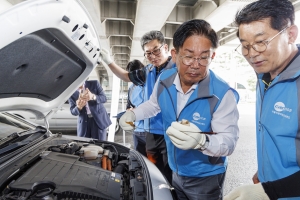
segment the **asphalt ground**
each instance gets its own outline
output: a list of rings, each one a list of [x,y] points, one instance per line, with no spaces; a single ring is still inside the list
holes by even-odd
[[[239,138],[236,148],[232,155],[228,156],[228,166],[225,179],[224,186],[224,193],[225,195],[229,192],[234,188],[241,185],[246,184],[252,184],[252,177],[257,169],[256,155],[255,116],[255,103],[250,103],[240,102],[238,106],[240,115],[239,122],[239,127],[240,131]],[[132,135],[128,134],[123,135],[122,130],[115,135],[114,142],[120,143],[133,147],[133,140]],[[70,131],[53,131],[53,133],[60,132],[64,134],[71,135],[76,135],[76,130]]]

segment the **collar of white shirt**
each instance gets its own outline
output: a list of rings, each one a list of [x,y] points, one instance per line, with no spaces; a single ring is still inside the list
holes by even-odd
[[[181,86],[180,79],[178,73],[177,74],[175,78],[173,83],[175,86],[178,92],[182,93],[183,95],[184,93]],[[191,92],[193,90],[195,90],[198,84],[199,83],[194,83],[196,84],[193,84],[190,88],[185,94],[187,94]]]

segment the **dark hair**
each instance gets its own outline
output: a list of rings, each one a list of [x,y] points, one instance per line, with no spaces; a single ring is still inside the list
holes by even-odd
[[[197,19],[193,19],[185,22],[179,26],[179,27],[175,32],[173,38],[173,45],[176,51],[178,52],[180,47],[182,47],[186,39],[191,36],[196,35],[200,35],[205,37],[211,41],[211,44],[213,48],[217,48],[218,46],[218,37],[216,33],[211,27],[209,23],[204,20]]]
[[[247,5],[241,10],[236,13],[235,19],[235,23],[238,27],[242,24],[248,24],[254,21],[258,21],[263,19],[270,18],[271,22],[270,26],[274,29],[279,31],[286,27],[290,21],[291,25],[294,25],[295,16],[293,4],[288,0],[260,0],[254,2]],[[237,36],[239,36],[239,32],[237,32]]]
[[[144,67],[143,63],[140,61],[135,59],[135,60],[130,61],[127,66],[126,69],[128,72],[129,72],[140,69]]]
[[[163,33],[159,31],[154,30],[149,32],[148,32],[143,35],[140,41],[141,42],[141,46],[144,51],[144,45],[155,39],[158,40],[159,43],[163,44],[165,43],[165,39]]]

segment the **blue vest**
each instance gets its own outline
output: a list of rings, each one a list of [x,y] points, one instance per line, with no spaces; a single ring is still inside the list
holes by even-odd
[[[164,128],[166,131],[173,121],[179,121],[183,119],[186,119],[198,126],[203,131],[211,131],[211,121],[213,113],[218,107],[227,91],[231,89],[235,93],[238,102],[238,93],[230,87],[227,83],[210,71],[209,76],[200,82],[190,97],[187,103],[177,118],[177,91],[173,83],[177,73],[177,69],[175,68],[167,71],[161,75],[157,92],[158,96],[158,102],[161,110]],[[204,154],[198,150],[182,150],[173,145],[167,134],[165,134],[165,140],[167,145],[168,155],[168,162],[172,170],[182,176],[195,177],[202,177],[214,175],[226,172],[227,161],[226,157],[211,157]]]
[[[144,91],[144,87],[142,86],[137,86],[133,84],[132,84],[129,89],[128,97],[133,105],[136,107],[143,103]],[[140,132],[144,132],[144,121],[142,120],[135,122],[135,130],[133,131]]]
[[[299,66],[300,60],[300,55],[289,65],[289,67],[276,77],[266,91],[262,79],[263,74],[258,74],[256,108],[256,128],[257,148],[258,170],[258,179],[262,182],[277,180],[290,175],[300,170],[300,126],[299,122],[300,118],[300,70]],[[300,197],[296,198],[284,198],[287,199],[300,199]]]
[[[175,67],[175,64],[170,60],[166,67],[160,71],[160,73],[156,75],[156,71],[155,66],[154,66],[151,64],[147,65],[146,68],[146,81],[144,87],[144,92],[145,90],[144,97],[144,102],[148,100],[149,100],[150,97],[153,91],[154,86],[158,77],[162,74],[162,72],[166,71],[171,68]],[[164,133],[164,131],[162,121],[162,117],[161,113],[158,113],[156,116],[151,118],[147,119],[144,120],[144,130],[145,132],[149,132],[153,134],[158,134],[163,135]]]

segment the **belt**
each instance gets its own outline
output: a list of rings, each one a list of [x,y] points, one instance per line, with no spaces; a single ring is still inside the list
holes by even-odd
[[[92,118],[93,117],[92,114],[87,114],[88,118]]]

